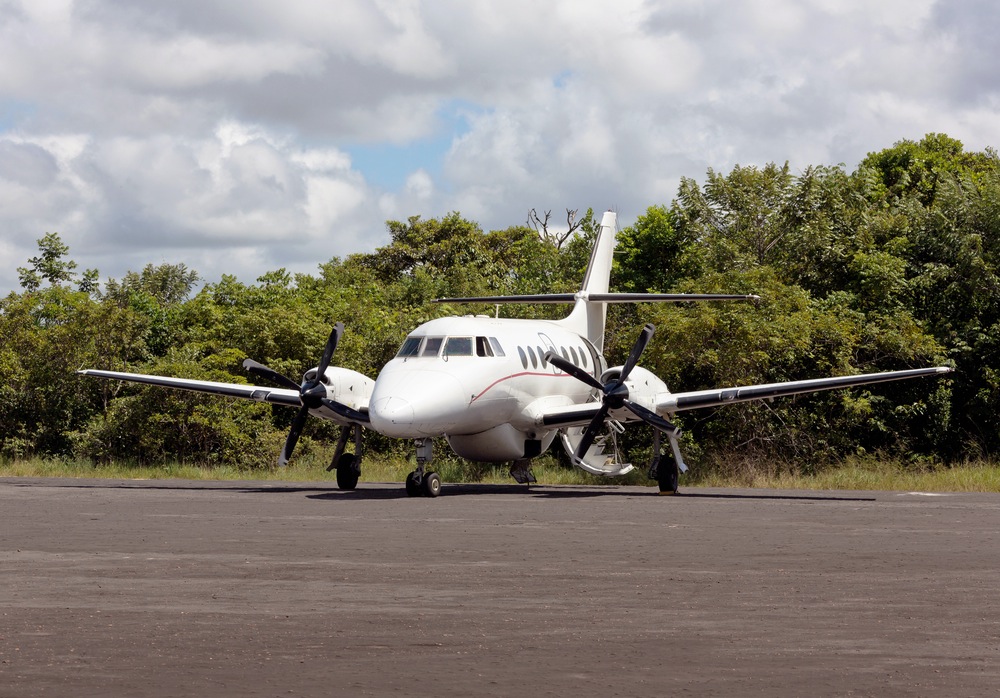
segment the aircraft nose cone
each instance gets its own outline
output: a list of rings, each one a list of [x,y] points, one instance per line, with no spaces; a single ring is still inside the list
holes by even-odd
[[[369,411],[377,414],[377,420],[393,427],[407,427],[412,426],[414,419],[413,407],[409,401],[397,396],[390,396],[374,402]]]
[[[369,417],[372,428],[386,436],[401,438],[418,438],[445,434],[455,426],[468,407],[468,397],[463,397],[464,391],[459,381],[453,376],[441,370],[425,370],[405,368],[388,371],[384,369],[376,383],[369,409]]]

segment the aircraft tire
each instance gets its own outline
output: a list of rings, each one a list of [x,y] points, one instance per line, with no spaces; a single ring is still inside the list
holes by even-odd
[[[339,490],[352,490],[356,489],[360,474],[354,466],[355,456],[349,453],[345,453],[340,458],[336,470],[336,478]]]
[[[675,494],[678,490],[679,473],[676,466],[673,462],[661,462],[658,469],[657,476],[660,494]]]
[[[441,481],[439,475],[435,472],[425,473],[421,487],[424,495],[428,497],[438,497],[441,491]]]
[[[422,491],[421,484],[417,482],[415,470],[407,475],[405,483],[405,487],[407,495],[412,497],[421,495]]]

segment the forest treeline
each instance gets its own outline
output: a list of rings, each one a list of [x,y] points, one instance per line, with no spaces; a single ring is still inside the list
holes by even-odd
[[[606,349],[611,362],[621,362],[646,321],[658,328],[642,363],[678,391],[947,364],[957,369],[950,376],[681,414],[688,460],[697,466],[737,454],[744,460],[792,459],[808,469],[858,454],[882,454],[911,463],[947,463],[993,457],[1000,448],[1000,159],[995,151],[965,152],[960,141],[933,133],[868,155],[852,173],[841,166],[815,166],[795,174],[785,166],[737,167],[727,174],[709,171],[701,182],[683,178],[674,202],[652,206],[620,234],[611,287],[618,291],[757,293],[761,303],[612,306]],[[374,377],[415,325],[443,314],[492,313],[494,308],[431,304],[437,297],[574,291],[579,288],[597,226],[591,210],[567,240],[537,223],[488,232],[456,213],[430,220],[389,221],[390,243],[371,253],[332,258],[311,275],[274,270],[248,285],[231,275],[198,288],[199,276],[184,265],[154,264],[101,284],[97,270],[79,271],[57,233],[39,238],[39,253],[18,269],[23,288],[0,301],[0,457],[61,456],[155,464],[176,461],[272,468],[294,411],[251,402],[78,377],[74,371],[86,367],[248,383],[240,363],[249,356],[295,378],[316,363],[333,322],[347,325],[335,361]],[[310,419],[301,449],[317,449],[334,435],[331,427]],[[505,306],[506,316],[553,317],[566,310],[558,306]],[[366,432],[368,450],[403,454],[411,447]],[[633,426],[628,444],[636,448],[648,434]]]

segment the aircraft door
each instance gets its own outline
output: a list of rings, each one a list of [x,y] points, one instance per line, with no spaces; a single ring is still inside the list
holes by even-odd
[[[557,354],[559,353],[554,343],[548,335],[540,332],[538,335],[542,343],[542,350],[539,355],[543,355],[547,350]],[[548,369],[550,373],[554,374],[558,372],[558,369],[554,366],[548,363]]]
[[[594,368],[594,376],[599,378],[607,370],[608,366],[606,359],[588,339],[584,337],[581,337],[590,354],[591,361]]]

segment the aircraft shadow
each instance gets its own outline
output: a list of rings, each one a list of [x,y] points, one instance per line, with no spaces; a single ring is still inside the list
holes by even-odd
[[[324,500],[350,499],[355,500],[376,500],[415,499],[407,494],[402,483],[377,483],[361,483],[357,489],[350,491],[340,490],[335,484],[317,485],[289,483],[258,486],[220,481],[176,481],[164,480],[118,481],[49,479],[45,478],[21,480],[2,478],[0,482],[15,486],[38,486],[83,489],[137,489],[179,491],[196,491],[221,490],[252,494],[305,494],[309,499]],[[660,496],[655,487],[641,489],[610,486],[594,487],[571,485],[539,485],[459,483],[443,485],[441,496],[463,496],[508,495],[556,499]],[[676,499],[710,499],[839,502],[872,502],[878,499],[868,496],[850,496],[827,494],[770,493],[765,491],[710,492],[682,490],[670,497]]]
[[[591,487],[559,485],[533,485],[529,487],[513,484],[466,484],[456,483],[443,485],[441,497],[460,496],[507,495],[538,498],[557,499],[660,496],[658,491],[652,487],[642,490],[617,488],[613,486],[597,488]],[[726,493],[720,492],[692,492],[683,490],[670,497],[674,499],[716,499],[837,502],[875,502],[876,498],[868,496],[855,496],[753,492]],[[343,491],[336,489],[308,495],[309,499],[332,500],[345,498],[364,500],[412,499],[402,486],[398,488],[365,488],[363,484],[353,491]]]
[[[692,492],[683,490],[671,496],[686,499],[708,498],[715,499],[756,500],[785,500],[798,501],[871,502],[878,501],[876,497],[863,496],[820,495],[806,494],[758,494],[745,492],[737,493],[705,492]]]
[[[335,484],[321,485],[279,484],[256,486],[251,486],[230,481],[203,481],[139,480],[106,480],[92,479],[70,480],[55,478],[35,478],[17,481],[11,478],[0,478],[0,483],[17,487],[46,487],[68,489],[113,489],[200,491],[217,490],[250,493],[286,493],[339,491]]]

